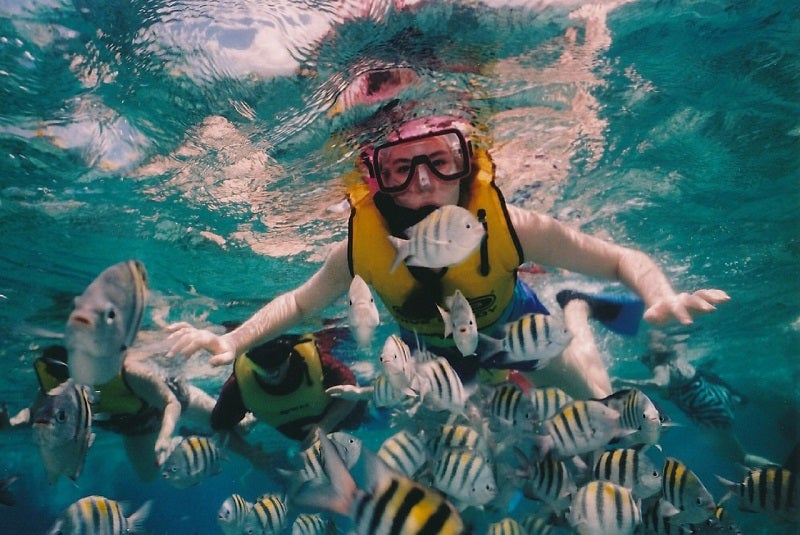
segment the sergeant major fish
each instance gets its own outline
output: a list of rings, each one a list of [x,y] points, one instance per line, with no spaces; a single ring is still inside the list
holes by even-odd
[[[146,303],[148,284],[147,274],[144,266],[139,260],[128,260],[108,267],[75,300],[75,305],[67,321],[64,341],[69,357],[69,374],[78,384],[99,385],[109,381],[120,371],[127,350],[133,343],[140,327]]]
[[[95,535],[121,535],[144,532],[144,524],[150,512],[152,501],[145,502],[139,509],[129,516],[125,515],[123,504],[102,496],[92,495],[78,500],[69,506],[59,517],[48,532],[48,535],[59,535],[79,533],[85,533]]]
[[[476,351],[479,338],[476,318],[469,302],[463,294],[457,289],[452,296],[447,297],[445,301],[448,310],[445,310],[437,305],[445,326],[444,337],[446,338],[452,334],[453,339],[458,349],[463,356],[473,355]]]
[[[531,313],[523,316],[516,320],[505,325],[503,338],[497,339],[481,333],[479,336],[483,344],[480,350],[482,363],[487,366],[495,368],[510,368],[528,371],[539,369],[552,359],[560,354],[572,339],[572,335],[566,328],[563,323],[552,316],[538,313]]]
[[[479,506],[486,505],[499,494],[492,465],[488,460],[476,452],[467,450],[451,450],[443,453],[435,462],[433,470],[433,486],[454,499],[457,506]]]
[[[217,517],[217,523],[225,535],[241,535],[247,516],[253,505],[238,494],[234,493],[226,499],[220,507]]]
[[[398,252],[390,270],[391,274],[404,259],[407,266],[416,266],[430,268],[443,268],[461,263],[479,246],[485,235],[485,229],[474,215],[465,208],[454,205],[445,205],[435,210],[420,222],[406,229],[406,240],[392,236],[387,237]]]
[[[410,349],[406,343],[397,335],[390,335],[385,342],[380,355],[380,362],[385,375],[394,390],[405,395],[417,396],[415,362],[411,355]]]
[[[567,520],[574,530],[581,535],[632,535],[641,521],[641,517],[639,509],[633,499],[629,490],[606,481],[592,481],[579,488],[574,497],[567,513]]]
[[[622,437],[621,442],[626,445],[634,445],[638,444],[653,445],[657,444],[661,436],[663,418],[659,411],[650,399],[640,390],[635,387],[618,391],[599,401],[621,413],[620,426],[633,432]]]
[[[630,489],[635,497],[641,499],[649,497],[659,492],[662,485],[662,475],[653,462],[639,450],[629,449],[614,449],[602,453],[596,462],[593,469],[593,475],[595,479],[608,481],[624,487]]]
[[[538,447],[540,459],[550,451],[554,452],[558,458],[567,458],[587,453],[604,446],[620,433],[619,420],[621,414],[597,401],[589,400],[577,400],[567,404],[555,415],[541,424],[546,435],[534,435],[534,440]]]
[[[171,485],[179,489],[185,489],[196,485],[206,478],[221,472],[221,466],[222,452],[215,440],[207,437],[194,435],[185,437],[174,437],[172,450],[163,466],[162,475]]]
[[[286,528],[287,522],[287,505],[284,497],[274,494],[268,494],[262,496],[254,503],[245,520],[241,533],[248,535],[276,535],[282,532]]]
[[[415,477],[429,461],[429,456],[425,441],[422,437],[407,430],[401,430],[383,441],[376,455],[383,460],[387,466],[408,477]]]
[[[376,327],[379,325],[380,321],[379,313],[372,294],[369,287],[360,275],[355,274],[349,288],[348,297],[348,317],[349,327],[356,341],[359,348],[365,348],[371,345]]]
[[[53,485],[62,474],[75,481],[82,471],[88,450],[96,437],[92,431],[92,413],[90,395],[88,387],[76,384],[70,379],[49,391],[34,411],[32,417],[34,434],[47,474],[48,482]]]
[[[800,482],[796,474],[785,468],[771,465],[750,470],[740,482],[733,482],[717,475],[718,480],[730,491],[721,501],[725,501],[732,495],[738,495],[739,509],[747,511],[775,513],[779,516],[797,521],[800,510]]]
[[[682,462],[674,458],[667,457],[664,462],[662,486],[662,497],[680,511],[670,519],[674,523],[698,523],[706,520],[714,515],[716,507],[714,499],[698,477]]]
[[[453,505],[440,493],[418,482],[394,472],[375,456],[367,453],[365,457],[366,490],[359,489],[328,437],[321,437],[326,472],[330,481],[330,485],[305,486],[294,498],[293,502],[302,507],[322,509],[348,516],[354,524],[354,532],[359,535],[460,535],[466,532],[463,520]]]

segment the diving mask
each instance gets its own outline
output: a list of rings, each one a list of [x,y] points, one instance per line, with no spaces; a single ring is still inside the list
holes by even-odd
[[[371,177],[376,180],[380,191],[387,193],[395,193],[407,189],[419,167],[423,166],[441,181],[456,181],[468,176],[472,172],[471,157],[471,147],[461,131],[455,128],[451,128],[416,136],[387,142],[376,147],[370,157],[365,155],[365,160]]]

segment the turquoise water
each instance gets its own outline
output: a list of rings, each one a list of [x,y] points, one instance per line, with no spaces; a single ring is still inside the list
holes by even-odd
[[[374,62],[409,67],[420,79],[399,97],[426,100],[442,108],[470,105],[494,134],[490,148],[498,167],[498,181],[512,203],[547,212],[590,233],[645,250],[656,258],[678,289],[724,288],[733,299],[689,329],[668,329],[685,339],[689,358],[705,364],[749,399],[738,413],[734,432],[747,449],[781,463],[798,440],[800,316],[798,213],[800,206],[800,11],[795,2],[620,2],[578,7],[581,2],[491,2],[487,5],[436,3],[409,13],[388,11],[376,20],[344,20],[349,7],[319,2],[232,2],[224,8],[212,2],[30,1],[0,1],[0,326],[1,398],[13,413],[31,401],[37,385],[31,366],[50,332],[61,332],[72,300],[107,265],[134,256],[148,267],[153,294],[142,338],[160,338],[154,315],[206,325],[247,317],[265,301],[305,280],[325,257],[326,246],[345,236],[347,213],[337,209],[345,191],[339,175],[352,169],[353,149],[341,142],[374,107],[328,113],[352,76]],[[217,533],[215,510],[232,491],[252,499],[275,486],[234,456],[221,475],[181,492],[160,481],[140,483],[125,460],[118,437],[100,432],[79,481],[48,486],[29,432],[0,434],[0,479],[16,473],[16,506],[0,506],[0,532],[43,533],[63,508],[84,495],[101,494],[138,505],[155,497],[149,533]],[[719,499],[724,493],[713,474],[735,477],[736,470],[673,405],[664,402],[670,417],[682,424],[664,437],[664,452],[684,460]],[[598,327],[599,345],[615,377],[641,378],[647,371],[637,358],[647,350],[648,328],[624,340]],[[214,394],[228,373],[196,359],[185,364],[185,373]],[[786,530],[758,516],[736,513],[745,533],[772,533]],[[549,274],[535,280],[544,297],[552,296],[547,282],[601,285],[569,274]],[[344,300],[304,327],[312,329],[344,314]],[[263,438],[279,452],[286,444],[266,432]]]

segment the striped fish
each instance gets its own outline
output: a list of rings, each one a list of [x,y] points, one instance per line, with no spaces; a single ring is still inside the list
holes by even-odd
[[[530,463],[525,458],[522,474],[525,479],[521,489],[523,494],[530,499],[541,501],[548,505],[552,510],[557,511],[563,510],[568,503],[570,496],[578,489],[565,463],[557,459],[552,455],[547,455],[544,459],[538,462]]]
[[[489,524],[486,534],[489,535],[527,535],[519,523],[515,520],[511,518],[504,518],[496,522]]]
[[[600,401],[621,414],[620,423],[621,428],[632,432],[620,438],[620,442],[625,445],[654,445],[659,442],[662,429],[662,423],[664,419],[650,398],[640,390],[636,388],[630,388],[617,391]]]
[[[378,457],[383,460],[388,467],[407,477],[414,477],[429,461],[428,451],[424,439],[420,436],[407,430],[401,430],[383,441],[377,453]]]
[[[324,535],[327,533],[335,533],[335,527],[330,519],[326,519],[320,514],[300,513],[295,519],[292,525],[291,531],[291,535]]]
[[[416,365],[416,382],[422,402],[427,408],[437,411],[447,410],[457,413],[463,413],[468,399],[466,391],[460,378],[450,363],[444,357],[438,357],[432,360]]]
[[[476,318],[469,302],[460,290],[456,290],[454,294],[446,298],[447,312],[437,305],[445,326],[444,337],[446,338],[452,334],[456,346],[462,355],[466,356],[473,355],[476,351],[478,344],[478,331]]]
[[[689,535],[695,531],[687,524],[681,524],[672,520],[679,511],[679,510],[662,498],[658,498],[655,502],[651,503],[647,510],[642,514],[642,522],[645,533],[656,535]]]
[[[392,236],[387,237],[398,252],[390,269],[391,274],[404,259],[406,265],[433,268],[442,268],[461,263],[479,246],[485,235],[485,230],[476,217],[467,209],[454,205],[445,205],[435,210],[418,223],[406,229],[405,234],[408,239],[403,239]]]
[[[662,486],[662,496],[680,511],[672,518],[672,522],[685,523],[700,523],[713,516],[716,506],[713,498],[699,478],[680,461],[674,458],[667,457],[664,462]]]
[[[509,368],[528,371],[535,370],[542,367],[550,360],[560,354],[569,343],[572,337],[571,333],[567,330],[563,322],[550,315],[534,313],[525,315],[514,321],[504,325],[504,335],[500,340],[481,334],[480,338],[484,343],[481,349],[481,362],[488,367],[505,369]]]
[[[312,445],[298,453],[302,466],[299,472],[299,478],[300,482],[318,480],[325,477],[324,464],[324,460],[321,449],[321,442],[318,437]],[[352,468],[360,457],[362,445],[362,441],[353,435],[342,431],[330,433],[326,436],[333,442],[334,446],[348,468]]]
[[[441,427],[440,433],[434,436],[428,443],[433,458],[437,458],[441,456],[446,452],[452,450],[463,450],[474,451],[488,459],[492,458],[492,453],[490,445],[482,435],[472,427],[461,424],[448,424]]]
[[[432,485],[452,498],[456,503],[466,506],[481,506],[487,504],[497,496],[498,491],[492,466],[488,459],[475,452],[464,450],[452,450],[446,452],[435,460]]]
[[[388,337],[384,344],[379,358],[383,372],[391,386],[395,391],[404,395],[416,396],[415,385],[416,375],[415,362],[411,355],[410,347],[398,336],[393,334]]]
[[[565,405],[573,400],[571,397],[558,387],[537,387],[530,390],[530,395],[533,406],[539,420],[545,420],[553,416]]]
[[[215,440],[207,437],[206,436],[174,437],[172,450],[163,466],[162,475],[167,482],[178,489],[185,489],[196,485],[206,478],[220,473],[221,469],[222,452]]]
[[[75,481],[82,472],[88,450],[96,437],[92,431],[92,413],[90,396],[88,387],[76,384],[71,379],[47,392],[40,404],[33,410],[32,423],[34,435],[47,475],[48,483],[53,484],[57,481],[60,475],[64,475]]]
[[[523,432],[533,431],[534,425],[538,420],[531,398],[518,385],[511,383],[501,383],[493,388],[489,402],[488,415],[492,422],[499,424],[500,428]]]
[[[353,523],[355,533],[359,535],[458,535],[467,533],[464,524],[457,510],[441,493],[391,470],[377,457],[365,452],[364,459],[366,465],[365,474],[368,480],[366,490],[359,489],[328,437],[322,437],[322,447],[326,461],[324,466],[331,485],[304,486],[294,497],[293,503],[299,506],[326,510],[349,516]]]
[[[698,371],[689,379],[677,374],[673,374],[670,381],[668,394],[677,406],[698,424],[714,428],[728,428],[732,426],[734,421],[734,409],[739,399],[726,385],[708,380],[702,372]]]
[[[254,504],[247,516],[242,529],[242,533],[247,534],[275,535],[283,531],[287,525],[287,506],[284,498],[276,494],[267,494],[259,498]]]
[[[717,476],[721,483],[731,491],[721,501],[725,501],[732,495],[738,496],[739,509],[746,511],[776,513],[780,516],[797,519],[800,512],[800,482],[797,475],[787,469],[777,466],[768,466],[750,470],[741,482],[733,482]]]
[[[526,515],[519,524],[527,535],[569,535],[570,531],[557,525],[558,519],[547,516],[543,516],[539,513]]]
[[[534,439],[539,451],[539,459],[543,458],[548,452],[553,451],[558,458],[567,458],[584,454],[603,447],[620,432],[619,422],[620,414],[614,410],[597,401],[591,400],[576,400],[562,407],[557,414],[541,423],[545,435],[534,435]]]
[[[218,511],[217,520],[218,525],[225,535],[241,535],[247,516],[252,508],[253,504],[247,501],[238,494],[234,493],[225,500]]]
[[[102,496],[92,495],[78,500],[69,506],[56,521],[48,533],[52,535],[66,533],[101,535],[118,535],[144,532],[144,523],[149,515],[152,501],[147,501],[135,512],[129,516],[125,516],[124,509],[121,503]]]
[[[640,511],[629,490],[606,481],[591,481],[577,490],[567,513],[567,520],[574,530],[581,535],[626,535],[633,534],[640,522]]]
[[[662,485],[662,475],[653,462],[640,451],[632,449],[616,449],[603,452],[594,465],[592,473],[595,479],[609,481],[631,490],[634,496],[639,499],[646,498],[660,492]]]

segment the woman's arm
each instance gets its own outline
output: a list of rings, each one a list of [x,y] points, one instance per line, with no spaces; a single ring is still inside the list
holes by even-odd
[[[676,293],[666,276],[653,260],[643,252],[614,244],[577,231],[546,215],[509,206],[510,217],[521,243],[525,260],[558,267],[593,276],[620,281],[641,296],[647,307],[644,317],[648,322],[659,324],[675,320],[691,325],[693,314],[715,311],[715,304],[729,300],[728,294],[720,290],[704,289],[692,293]]]
[[[275,298],[259,310],[239,327],[231,332],[221,336],[206,330],[199,330],[184,322],[174,324],[167,327],[172,333],[167,339],[173,344],[166,356],[171,356],[181,353],[189,357],[202,347],[213,354],[210,360],[211,365],[222,365],[232,362],[237,355],[258,344],[279,335],[303,319],[325,308],[348,290],[351,280],[347,258],[347,242],[342,242],[335,245],[325,263],[310,279],[300,286]]]

